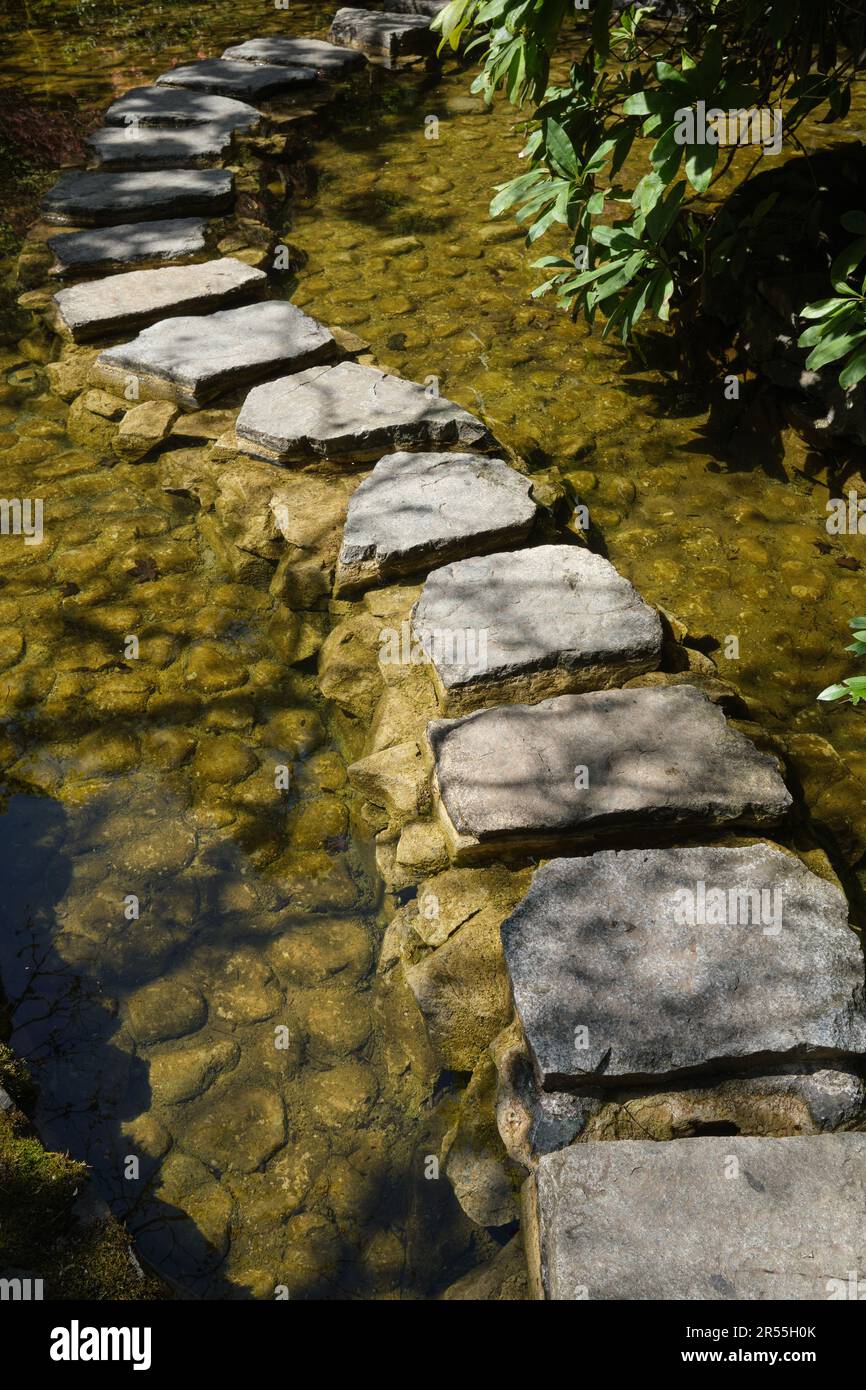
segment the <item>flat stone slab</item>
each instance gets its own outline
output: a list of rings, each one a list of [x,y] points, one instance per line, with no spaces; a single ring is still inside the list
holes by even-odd
[[[342,362],[332,367],[318,368],[270,382],[250,392],[236,422],[239,447],[276,463],[316,456],[365,460],[379,457],[390,448],[427,449],[451,445],[487,448],[494,443],[483,423],[450,400],[430,394],[424,386],[351,362]]]
[[[797,1060],[845,1059],[866,1053],[866,1012],[863,953],[849,922],[844,893],[808,870],[802,861],[765,843],[737,848],[705,847],[603,851],[584,858],[553,859],[535,871],[529,893],[500,928],[516,1008],[540,1088],[549,1091],[575,1089],[589,1083],[609,1086],[652,1083],[708,1072],[741,1071]]]
[[[93,281],[87,281],[60,291],[53,297],[56,328],[78,342],[139,329],[168,314],[187,313],[206,313],[231,303],[262,294],[267,286],[267,274],[231,257],[192,265],[132,271]]]
[[[96,360],[95,369],[106,383],[120,387],[132,376],[138,380],[140,398],[173,399],[194,410],[224,390],[296,364],[300,369],[333,353],[336,347],[330,331],[292,304],[281,301],[268,301],[199,317],[169,317],[142,331],[132,342],[105,350]]]
[[[461,714],[483,703],[517,699],[530,702],[558,693],[611,687],[660,664],[662,637],[660,617],[605,558],[575,546],[544,545],[533,548],[464,559],[430,573],[413,614],[413,630],[429,656],[442,708]]]
[[[221,56],[226,60],[268,65],[306,67],[325,77],[339,77],[366,66],[364,54],[323,41],[306,38],[265,37],[251,40],[229,48]]]
[[[170,130],[148,127],[134,122],[125,126],[108,126],[94,132],[85,142],[100,168],[108,170],[187,168],[216,165],[224,158],[232,143],[232,131],[223,126],[202,124]]]
[[[336,589],[338,593],[362,589],[383,579],[408,575],[452,557],[491,548],[528,534],[536,515],[536,505],[531,498],[531,481],[499,459],[469,454],[400,452],[381,458],[350,499],[337,570]]]
[[[231,98],[200,91],[189,91],[172,87],[151,85],[130,90],[110,106],[103,117],[106,124],[127,126],[136,124],[159,127],[187,127],[205,124],[229,131],[254,129],[262,121],[261,113],[250,104]]]
[[[192,170],[105,173],[96,171],[74,172],[64,174],[43,198],[42,209],[45,220],[52,223],[68,223],[88,226],[156,219],[199,213],[214,214],[227,210],[233,202],[233,175],[222,169]]]
[[[292,67],[284,65],[263,65],[246,62],[234,62],[223,59],[208,59],[172,69],[156,78],[156,86],[184,88],[191,91],[258,100],[280,95],[311,86],[319,80],[315,72],[308,67]]]
[[[426,732],[435,758],[440,817],[454,859],[481,857],[500,847],[543,850],[606,833],[667,831],[736,824],[751,827],[778,824],[793,803],[772,758],[758,751],[749,739],[728,725],[722,712],[696,687],[670,686],[605,691],[557,696],[535,705],[500,706],[458,719],[433,721]]]
[[[400,57],[423,55],[434,51],[441,37],[430,30],[428,16],[387,12],[373,12],[356,8],[346,7],[338,10],[332,22],[329,37],[334,44],[357,49],[369,55],[391,61]]]
[[[182,218],[140,223],[134,223],[61,234],[48,239],[47,244],[55,256],[54,275],[90,274],[119,269],[130,265],[149,266],[172,262],[183,262],[199,256],[206,251],[205,222],[202,218]]]
[[[856,1296],[857,1271],[860,1278],[866,1261],[866,1134],[837,1134],[802,1138],[693,1137],[664,1143],[640,1140],[576,1145],[541,1159],[535,1174],[524,1186],[524,1227],[534,1297],[555,1300],[821,1300]],[[850,1271],[854,1271],[855,1293],[849,1291]]]

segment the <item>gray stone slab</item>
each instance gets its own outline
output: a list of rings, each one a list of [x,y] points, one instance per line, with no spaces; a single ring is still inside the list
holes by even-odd
[[[428,393],[424,386],[349,361],[330,367],[313,369],[263,385],[250,392],[239,415],[236,431],[240,448],[279,463],[314,456],[363,460],[381,457],[388,449],[434,449],[452,445],[483,448],[492,447],[493,439],[481,421],[451,401]]]
[[[205,124],[231,131],[253,129],[261,123],[261,113],[250,104],[231,98],[199,91],[188,91],[180,88],[152,86],[131,89],[109,107],[104,116],[106,125],[123,125],[138,124],[149,127],[189,127]]]
[[[357,8],[346,7],[338,10],[332,22],[329,37],[334,44],[358,49],[370,56],[392,61],[398,58],[428,54],[434,51],[441,37],[430,30],[428,16],[387,12],[373,12]]]
[[[56,328],[78,342],[138,330],[169,314],[188,313],[206,313],[262,294],[267,286],[267,274],[232,258],[223,258],[192,265],[133,271],[81,283],[60,291],[53,297]]]
[[[500,706],[455,720],[437,720],[428,725],[428,737],[435,757],[440,816],[454,859],[481,857],[499,847],[543,850],[601,834],[666,832],[672,829],[729,825],[758,826],[778,824],[793,803],[773,760],[727,724],[723,713],[693,686],[642,688],[557,696],[535,705]]]
[[[540,1087],[548,1091],[579,1088],[589,1082],[606,1085],[643,1084],[706,1072],[751,1070],[792,1060],[841,1060],[866,1053],[866,1011],[863,956],[856,934],[848,927],[848,906],[842,891],[810,872],[800,860],[765,843],[748,846],[603,851],[584,858],[553,859],[536,871],[527,897],[503,924],[501,934],[515,1005]]]
[[[866,1135],[846,1133],[802,1138],[707,1137],[656,1143],[651,1141],[581,1144],[541,1158],[536,1173],[524,1186],[524,1231],[534,1297],[556,1300],[811,1301],[857,1297],[856,1283],[866,1265]],[[854,1271],[855,1292],[851,1296],[849,1272]]]
[[[223,59],[209,59],[172,69],[156,78],[157,86],[184,88],[191,91],[247,99],[260,100],[283,95],[312,86],[320,80],[311,68],[280,65],[262,65],[245,62],[234,62]]]
[[[293,365],[304,367],[335,352],[335,344],[329,330],[293,305],[282,301],[268,301],[199,317],[170,317],[142,331],[132,342],[105,350],[96,360],[95,371],[105,382],[118,388],[133,377],[138,381],[140,398],[174,399],[194,410],[229,387],[244,384]]]
[[[66,223],[86,226],[161,219],[198,213],[215,214],[231,208],[233,197],[233,175],[222,169],[196,170],[103,173],[97,171],[73,172],[63,175],[43,198],[42,209],[45,220],[52,223]]]
[[[413,629],[430,658],[441,706],[449,712],[460,713],[501,700],[533,701],[562,692],[607,688],[659,665],[663,635],[659,616],[605,558],[575,546],[545,545],[533,548],[464,559],[430,573],[413,614]]]
[[[154,266],[163,263],[185,262],[201,256],[206,251],[205,222],[202,218],[184,218],[138,223],[124,224],[56,235],[48,239],[47,244],[56,258],[51,274],[58,275],[94,274],[134,266]]]
[[[438,15],[448,4],[450,0],[389,0],[390,12],[403,15],[408,14],[426,16],[429,20]]]
[[[219,164],[231,147],[232,131],[220,126],[200,124],[186,128],[171,129],[147,127],[137,123],[131,123],[125,126],[108,126],[96,131],[85,140],[100,169],[111,170],[158,169],[203,167]]]
[[[337,593],[365,588],[381,579],[413,574],[453,557],[491,548],[528,534],[538,509],[530,497],[531,481],[499,459],[469,454],[400,452],[381,458],[350,499],[337,570]]]
[[[365,67],[365,57],[362,53],[319,40],[303,38],[267,37],[254,39],[226,49],[221,57],[226,60],[264,64],[298,66],[311,69],[321,76],[336,78]]]

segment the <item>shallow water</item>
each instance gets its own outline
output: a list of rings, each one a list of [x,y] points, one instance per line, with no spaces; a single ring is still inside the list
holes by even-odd
[[[441,1184],[424,1182],[423,1162],[443,1121],[419,1108],[418,1091],[371,982],[379,931],[378,889],[364,874],[362,846],[348,838],[343,771],[312,676],[290,665],[293,637],[268,593],[266,565],[227,574],[199,529],[193,504],[160,489],[154,464],[111,465],[64,437],[65,404],[49,392],[37,344],[0,353],[0,471],[4,496],[43,496],[48,531],[41,547],[3,538],[0,595],[0,694],[11,719],[0,740],[7,795],[0,870],[8,895],[0,968],[15,1009],[12,1046],[29,1060],[41,1089],[39,1121],[43,1139],[93,1163],[101,1191],[128,1220],[151,1264],[192,1296],[271,1296],[280,1284],[294,1297],[427,1296],[485,1252]],[[367,102],[339,101],[312,151],[319,186],[296,205],[285,236],[309,255],[293,298],[314,315],[367,337],[381,361],[486,415],[505,443],[572,478],[614,563],[655,601],[722,645],[717,664],[767,723],[822,733],[866,779],[858,713],[815,704],[817,690],[852,669],[843,649],[847,617],[864,609],[862,578],[826,549],[826,469],[787,431],[781,455],[732,465],[707,431],[708,401],[658,368],[634,370],[617,348],[528,294],[538,279],[511,224],[487,222],[490,186],[511,176],[521,137],[506,106],[485,114],[467,94],[469,75],[450,68],[440,82],[420,72],[372,77]],[[325,33],[331,10],[293,3],[288,14],[221,0],[214,4],[91,6],[71,4],[62,41],[32,3],[30,26],[5,36],[11,80],[38,97],[66,93],[99,106],[179,59],[208,55],[257,32]],[[274,767],[291,766],[291,790],[274,798]],[[141,635],[140,660],[123,659],[126,633]],[[846,554],[866,562],[862,538],[846,537]],[[729,635],[739,638],[739,658],[723,655]]]

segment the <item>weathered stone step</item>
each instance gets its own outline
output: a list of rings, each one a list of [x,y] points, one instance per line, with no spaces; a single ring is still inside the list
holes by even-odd
[[[112,271],[132,266],[153,266],[162,263],[184,262],[201,256],[206,251],[205,222],[202,218],[183,218],[120,225],[59,234],[48,239],[47,244],[56,258],[51,274],[64,276]]]
[[[176,317],[165,319],[142,331],[133,341],[101,352],[94,365],[95,374],[116,389],[125,389],[131,376],[136,379],[141,399],[173,399],[193,410],[230,387],[244,384],[293,365],[302,368],[333,354],[337,347],[329,330],[293,305],[282,301],[268,301],[199,317]]]
[[[705,1137],[666,1142],[626,1141],[578,1145],[544,1157],[523,1189],[524,1232],[534,1296],[554,1300],[821,1300],[858,1297],[857,1282],[866,1264],[866,1134],[836,1134],[801,1138]]]
[[[253,39],[229,48],[221,56],[226,60],[268,65],[306,67],[324,77],[340,77],[364,67],[366,60],[362,53],[319,40],[304,38],[268,37]]]
[[[380,580],[414,574],[451,557],[471,553],[525,537],[533,524],[537,508],[531,497],[531,480],[507,465],[503,460],[470,454],[401,452],[382,457],[351,497],[339,557],[335,586],[337,594],[366,588]]]
[[[349,361],[330,367],[318,368],[270,382],[251,391],[242,408],[236,425],[239,448],[278,463],[318,456],[339,459],[350,457],[358,461],[378,458],[391,448],[434,449],[452,445],[484,448],[493,447],[493,439],[481,421],[451,401],[429,393],[424,386]]]
[[[663,635],[659,616],[605,558],[575,546],[545,545],[534,548],[465,559],[430,573],[413,614],[413,630],[429,655],[441,708],[450,713],[464,713],[484,704],[517,699],[531,703],[553,694],[611,687],[659,665]],[[469,644],[455,638],[468,632],[475,639]]]
[[[557,696],[535,705],[500,706],[455,720],[437,720],[428,725],[428,738],[435,758],[440,817],[452,855],[458,862],[485,857],[507,847],[548,852],[557,846],[605,833],[643,832],[728,825],[755,827],[778,824],[793,803],[772,758],[759,752],[747,738],[728,725],[722,712],[693,686],[671,686]]]
[[[799,859],[763,842],[739,848],[709,847],[598,852],[585,858],[553,859],[535,871],[529,893],[502,926],[501,935],[516,1008],[539,1085],[546,1091],[661,1082],[699,1073],[747,1070],[794,1060],[846,1059],[866,1053],[866,1010],[863,953],[850,926],[844,893],[809,871]]]
[[[158,169],[203,167],[219,164],[231,147],[233,131],[217,125],[198,124],[187,129],[148,128],[134,122],[123,127],[107,126],[95,132],[85,140],[99,167],[106,170]]]
[[[198,91],[189,91],[178,88],[151,85],[130,90],[110,106],[103,117],[106,124],[126,126],[138,124],[149,127],[180,127],[204,124],[229,131],[255,129],[262,120],[261,112],[249,104],[232,98]]]
[[[64,174],[43,198],[42,209],[46,222],[87,226],[160,219],[198,213],[213,214],[227,210],[233,202],[233,175],[222,169],[198,170],[104,173],[96,171],[74,172]]]
[[[156,86],[187,89],[194,92],[257,100],[279,96],[310,87],[320,80],[311,68],[280,65],[263,65],[246,62],[234,62],[223,59],[208,59],[171,69],[156,79]]]
[[[334,44],[360,50],[370,56],[392,61],[398,58],[428,54],[434,51],[441,37],[430,30],[428,17],[420,15],[385,12],[373,12],[358,8],[346,7],[337,11],[332,22],[329,37]]]
[[[79,342],[139,329],[170,313],[206,313],[263,293],[267,285],[267,274],[231,257],[192,265],[133,271],[85,282],[60,291],[54,295],[55,328]]]

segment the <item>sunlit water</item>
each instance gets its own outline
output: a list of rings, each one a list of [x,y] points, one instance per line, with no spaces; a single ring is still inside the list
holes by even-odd
[[[427,1296],[484,1253],[444,1190],[421,1176],[436,1128],[389,1050],[371,981],[379,932],[378,894],[347,831],[344,774],[312,676],[287,665],[283,615],[271,604],[265,574],[227,575],[199,530],[193,504],[160,489],[154,464],[113,464],[71,444],[64,433],[65,410],[27,346],[0,353],[0,467],[3,495],[43,497],[48,533],[38,548],[3,538],[0,596],[0,693],[9,721],[0,739],[7,794],[0,850],[6,912],[0,951],[4,988],[15,1003],[13,1047],[29,1060],[42,1092],[38,1119],[44,1140],[92,1163],[102,1192],[135,1230],[143,1255],[181,1290],[197,1296],[271,1296],[281,1284],[295,1297]],[[847,617],[864,609],[862,579],[826,547],[827,476],[789,432],[782,464],[732,466],[707,432],[707,394],[682,388],[661,369],[634,370],[618,349],[529,294],[538,278],[513,227],[486,219],[491,186],[513,175],[521,137],[506,106],[485,114],[468,94],[469,75],[451,68],[441,80],[421,72],[374,76],[365,99],[338,102],[311,151],[319,187],[295,206],[284,232],[309,255],[293,298],[312,314],[365,336],[382,362],[487,416],[498,434],[537,464],[572,476],[613,561],[654,602],[720,643],[735,634],[740,655],[718,664],[767,724],[820,732],[866,777],[858,713],[815,705],[816,692],[851,669],[842,648]],[[217,54],[227,43],[265,32],[325,33],[331,11],[294,3],[288,12],[222,0],[212,5],[100,6],[72,5],[62,36],[31,6],[32,24],[5,36],[7,68],[15,84],[39,97],[65,93],[99,106],[178,59]],[[291,765],[291,791],[274,797],[274,765]],[[123,660],[126,633],[141,634],[140,660]],[[858,536],[845,552],[866,561]]]

